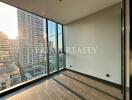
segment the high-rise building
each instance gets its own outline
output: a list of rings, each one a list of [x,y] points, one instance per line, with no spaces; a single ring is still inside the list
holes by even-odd
[[[18,58],[18,39],[9,39],[10,52],[11,58],[13,60],[17,60]]]
[[[0,90],[1,90],[11,87],[13,85],[17,84],[21,82],[21,78],[19,68],[16,64],[16,60],[15,60],[17,56],[16,56],[18,48],[17,41],[18,40],[12,40],[8,39],[8,38],[5,33],[1,32],[0,33]]]
[[[43,22],[43,18],[37,16],[32,14],[19,9],[17,10],[18,14],[18,32],[19,48],[19,60],[20,68],[21,66],[22,70],[25,70],[27,67],[28,66],[44,61],[46,59],[45,52],[44,53],[45,49],[45,45],[44,34],[43,28],[44,28]],[[29,67],[28,68],[29,70]]]
[[[10,60],[11,56],[10,55],[10,51],[9,40],[5,33],[1,32],[0,33],[0,62],[4,62]]]

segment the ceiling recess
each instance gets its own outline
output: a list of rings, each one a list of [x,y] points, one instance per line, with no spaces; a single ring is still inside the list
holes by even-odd
[[[59,2],[62,2],[62,0],[59,0]]]

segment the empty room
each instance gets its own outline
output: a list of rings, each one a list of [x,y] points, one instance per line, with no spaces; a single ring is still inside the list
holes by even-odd
[[[129,0],[0,0],[0,100],[130,100],[129,90],[130,86],[129,72],[129,62],[130,64],[129,55],[130,55],[129,50],[129,32],[130,28],[129,23]]]

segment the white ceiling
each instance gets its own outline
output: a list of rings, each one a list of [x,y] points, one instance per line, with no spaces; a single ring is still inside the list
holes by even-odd
[[[59,0],[0,0],[4,2],[15,6],[34,13],[47,18],[58,22],[63,24],[67,24],[74,21],[86,16],[87,16],[95,12],[110,6],[121,1],[122,0],[62,0],[62,2],[59,2]]]

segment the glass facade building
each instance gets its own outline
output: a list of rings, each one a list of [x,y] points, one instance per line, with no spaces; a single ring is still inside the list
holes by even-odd
[[[19,9],[16,8],[16,12],[17,14],[16,18],[17,22],[18,34],[15,39],[10,39],[5,32],[0,32],[0,91],[2,91],[19,84],[26,82],[30,80],[36,79],[47,75],[47,76],[51,74],[64,68],[64,56],[63,39],[63,25],[57,23],[42,17],[36,15],[26,11]],[[6,21],[4,18],[3,21],[4,19],[6,23]]]

